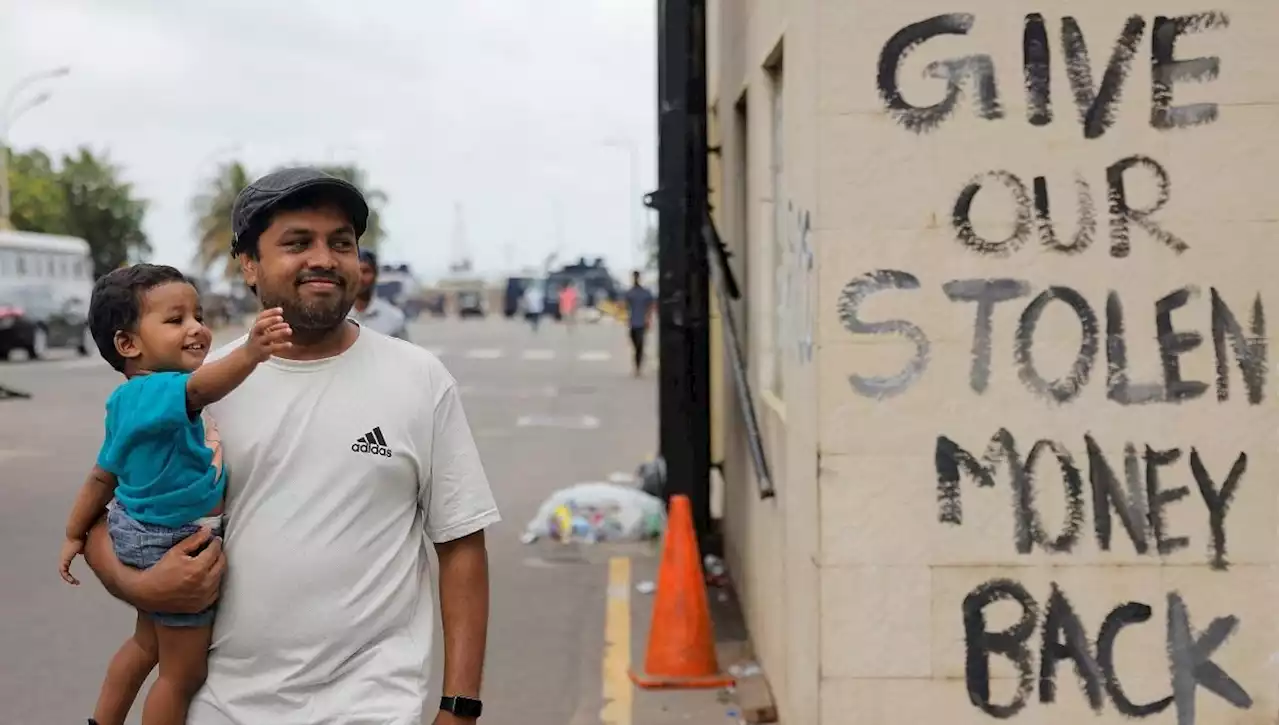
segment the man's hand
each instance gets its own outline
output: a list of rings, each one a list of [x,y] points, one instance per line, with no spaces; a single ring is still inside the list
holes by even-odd
[[[139,571],[121,563],[115,554],[104,521],[91,528],[84,552],[86,561],[108,591],[115,597],[143,611],[185,613],[199,613],[216,601],[226,565],[221,542],[209,529],[203,529],[174,546],[150,569]]]
[[[199,613],[216,602],[226,565],[221,539],[213,536],[212,530],[204,528],[176,545],[163,555],[153,567],[141,573],[137,592],[145,610],[179,613]],[[207,543],[207,548],[199,551]]]
[[[60,572],[63,580],[72,585],[77,586],[81,583],[70,572],[70,567],[75,557],[82,553],[84,546],[84,541],[79,539],[73,539],[69,538],[64,541],[61,549],[60,560]]]
[[[244,345],[250,357],[257,362],[264,362],[274,354],[292,347],[290,339],[292,332],[290,326],[284,321],[282,309],[277,307],[265,310],[258,316]]]

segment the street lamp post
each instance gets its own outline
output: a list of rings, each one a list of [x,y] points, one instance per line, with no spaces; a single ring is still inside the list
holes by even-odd
[[[32,74],[22,79],[13,86],[6,96],[3,106],[0,106],[0,229],[11,229],[11,201],[8,168],[8,158],[9,154],[8,133],[12,126],[21,115],[47,101],[50,96],[50,92],[42,92],[26,103],[15,108],[15,104],[21,91],[32,84],[39,81],[64,76],[70,72],[70,68],[65,66]]]

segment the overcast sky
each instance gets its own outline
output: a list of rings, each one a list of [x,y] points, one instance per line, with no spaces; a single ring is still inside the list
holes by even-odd
[[[33,72],[68,64],[72,73],[26,92],[51,91],[51,99],[14,122],[8,140],[19,151],[35,146],[62,153],[84,143],[108,153],[151,206],[145,223],[156,261],[187,266],[195,243],[189,201],[219,162],[239,158],[256,174],[293,160],[359,162],[389,198],[383,216],[389,235],[384,257],[410,262],[427,275],[443,272],[451,255],[455,203],[462,204],[466,240],[478,269],[490,273],[537,262],[560,246],[562,260],[604,255],[619,278],[632,266],[629,154],[607,141],[633,141],[638,149],[641,191],[654,188],[656,148],[655,0],[0,0],[0,95]]]

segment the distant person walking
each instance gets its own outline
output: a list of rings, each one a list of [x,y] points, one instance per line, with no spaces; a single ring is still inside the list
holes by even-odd
[[[536,334],[545,306],[545,291],[541,285],[535,282],[529,285],[524,291],[522,301],[526,319],[530,324],[532,329]]]
[[[566,324],[567,329],[571,331],[575,328],[578,300],[578,294],[576,285],[572,283],[568,283],[559,293],[559,309],[562,321]]]
[[[640,271],[633,271],[633,284],[625,294],[628,316],[630,338],[634,354],[634,377],[640,377],[643,365],[645,340],[650,323],[655,301],[654,295],[640,283]]]
[[[367,327],[379,333],[404,340],[408,339],[405,314],[392,303],[376,296],[376,289],[378,274],[378,258],[372,250],[361,250],[359,254],[360,282],[355,301],[347,316],[363,327]]]

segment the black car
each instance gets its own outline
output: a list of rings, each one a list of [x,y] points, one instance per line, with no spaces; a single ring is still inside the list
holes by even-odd
[[[24,349],[31,359],[40,359],[51,348],[74,348],[82,355],[87,355],[94,346],[87,322],[87,301],[76,298],[67,299],[60,304],[50,288],[43,287],[25,287],[0,290],[0,359],[7,359],[13,349]]]

